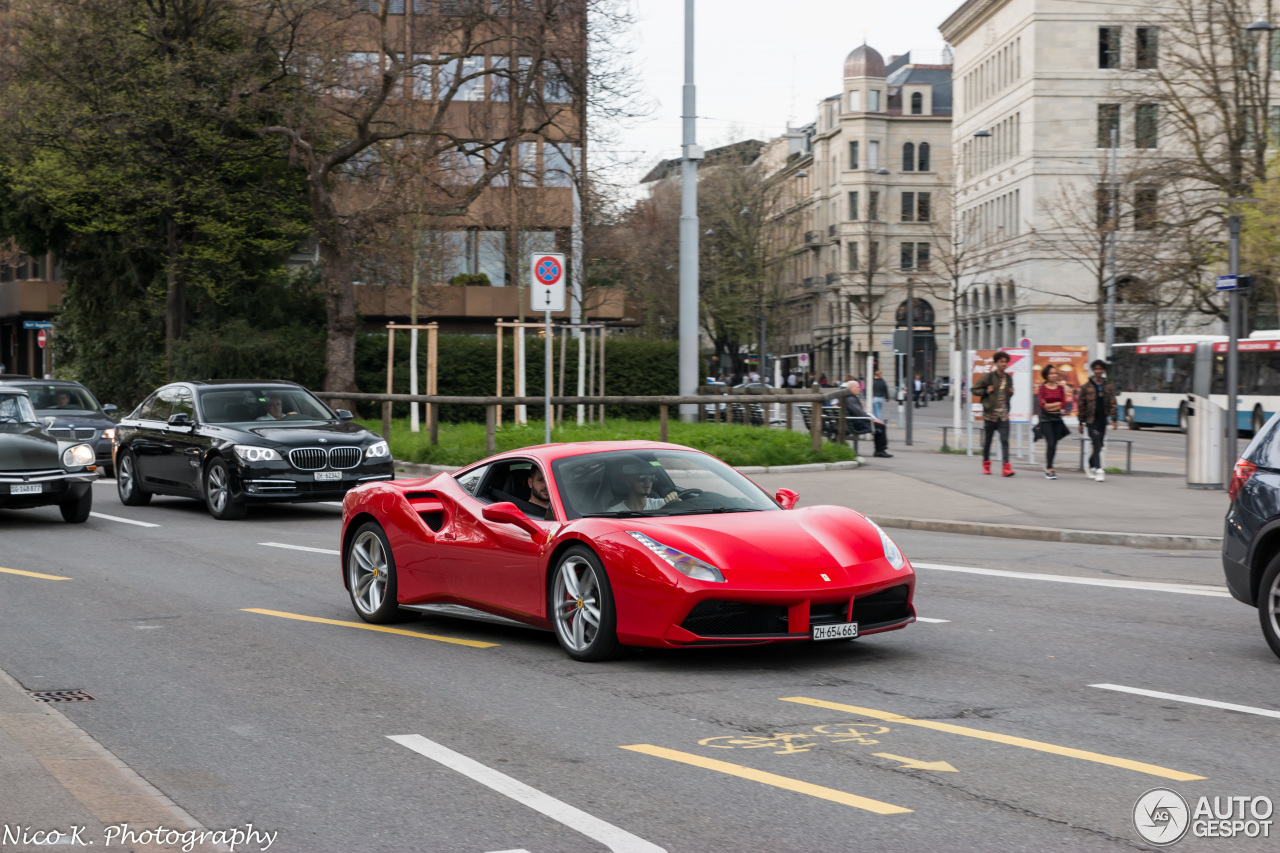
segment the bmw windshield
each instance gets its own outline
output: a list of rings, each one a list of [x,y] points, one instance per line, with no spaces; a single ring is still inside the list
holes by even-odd
[[[563,458],[552,463],[555,482],[569,518],[592,517],[645,517],[778,510],[778,506],[760,488],[726,464],[705,454],[684,450],[637,450],[592,453]]]

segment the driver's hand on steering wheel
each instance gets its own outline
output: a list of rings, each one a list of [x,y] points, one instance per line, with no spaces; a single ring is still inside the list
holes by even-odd
[[[664,502],[669,503],[674,501],[681,500],[676,490],[672,490],[671,492],[664,496]]]

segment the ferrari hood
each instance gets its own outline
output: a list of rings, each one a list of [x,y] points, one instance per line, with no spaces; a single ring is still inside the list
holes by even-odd
[[[705,560],[727,572],[735,568],[751,569],[752,573],[791,572],[806,570],[835,570],[883,558],[883,547],[877,532],[859,513],[843,507],[818,506],[798,510],[716,514],[652,518],[618,519],[616,523],[621,531],[638,531],[659,542]]]

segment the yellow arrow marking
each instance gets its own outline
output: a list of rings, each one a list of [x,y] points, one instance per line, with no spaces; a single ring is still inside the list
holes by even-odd
[[[932,770],[946,772],[959,772],[956,768],[945,761],[928,762],[887,753],[874,753],[873,755],[901,763],[905,769],[915,769]]]
[[[638,744],[620,747],[628,750],[708,769],[745,779],[827,800],[884,815],[911,813],[910,809],[791,778],[697,755],[647,744]]]
[[[478,648],[495,648],[498,644],[473,640],[454,638],[359,622],[351,622],[255,608],[243,608],[244,611],[294,620],[395,634]]]
[[[68,580],[73,578],[64,576],[60,576],[13,569],[5,568],[0,568],[0,572],[23,576],[31,577],[40,579],[55,580]]]
[[[781,700],[893,722],[903,725],[910,725],[1074,758],[1122,768],[1178,781],[1201,780],[1205,777],[1132,760],[997,733],[929,720],[918,720],[887,712],[855,706],[802,697],[788,697]]]

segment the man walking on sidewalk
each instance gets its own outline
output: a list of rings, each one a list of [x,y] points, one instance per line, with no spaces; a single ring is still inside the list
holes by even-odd
[[[1113,385],[1106,380],[1107,364],[1099,358],[1091,364],[1093,376],[1079,391],[1078,415],[1081,434],[1087,426],[1092,449],[1085,475],[1103,483],[1105,477],[1101,458],[1105,440],[1105,431],[1109,419],[1114,428],[1118,429],[1117,400]]]
[[[1012,376],[1007,372],[1010,359],[1008,352],[998,351],[993,358],[995,369],[974,383],[972,393],[981,399],[983,410],[984,427],[983,446],[983,473],[990,475],[990,448],[994,434],[998,433],[1001,441],[1004,477],[1014,476],[1009,453],[1009,402],[1014,392]]]

